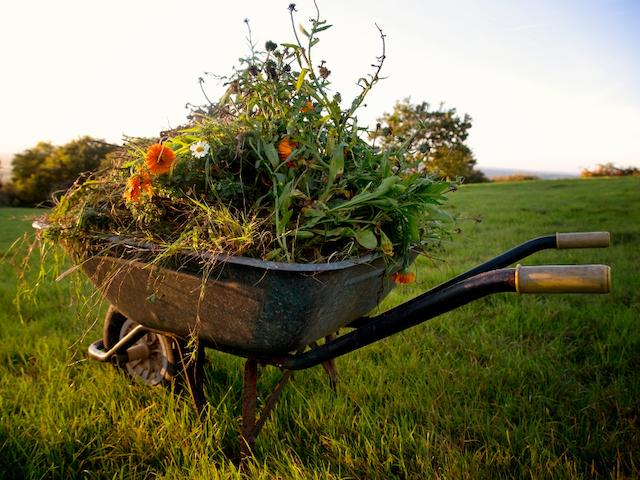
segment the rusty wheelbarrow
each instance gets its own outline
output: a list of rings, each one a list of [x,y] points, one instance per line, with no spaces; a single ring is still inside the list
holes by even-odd
[[[392,309],[374,316],[367,316],[394,287],[389,275],[398,269],[398,265],[386,265],[382,258],[372,256],[326,264],[290,264],[246,258],[187,253],[173,256],[170,264],[158,267],[151,264],[155,246],[116,237],[104,237],[109,253],[91,257],[82,263],[83,270],[111,305],[105,320],[103,337],[89,346],[89,357],[101,361],[111,361],[124,367],[133,378],[154,385],[163,383],[178,375],[184,380],[198,413],[204,405],[203,382],[204,347],[211,348],[246,358],[243,389],[241,455],[250,455],[254,442],[292,371],[323,365],[334,387],[337,379],[334,359],[485,296],[498,292],[539,293],[608,293],[611,285],[610,267],[603,265],[508,266],[540,250],[556,248],[608,247],[611,238],[607,232],[560,233],[530,240]],[[283,375],[266,400],[260,416],[256,418],[256,385],[258,365],[272,365],[282,370]]]

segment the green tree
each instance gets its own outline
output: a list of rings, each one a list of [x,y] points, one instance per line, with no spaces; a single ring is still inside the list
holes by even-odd
[[[40,142],[36,146],[21,153],[15,155],[12,164],[12,181],[20,201],[25,204],[34,205],[49,200],[53,192],[67,189],[82,173],[96,170],[108,154],[118,147],[88,136],[85,136],[58,147],[46,142]]]
[[[54,152],[55,148],[51,143],[45,142],[39,142],[36,146],[15,155],[12,162],[12,180],[17,196],[22,203],[29,204],[35,204],[44,200],[48,194],[49,190],[47,183],[46,177],[41,174],[44,165],[48,157]]]
[[[476,161],[470,148],[464,143],[468,136],[468,132],[472,125],[470,116],[466,114],[461,117],[457,114],[455,108],[445,109],[441,106],[438,110],[431,110],[427,101],[415,105],[407,98],[396,103],[391,114],[385,113],[378,121],[378,125],[371,137],[384,149],[393,148],[408,141],[412,144],[405,159],[417,169],[432,175],[454,179],[461,177],[468,182],[488,181],[483,173],[475,168]]]

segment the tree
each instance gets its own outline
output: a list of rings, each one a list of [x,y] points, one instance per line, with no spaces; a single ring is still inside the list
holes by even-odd
[[[471,125],[471,117],[466,114],[461,118],[454,108],[446,110],[441,106],[439,110],[431,110],[427,101],[415,105],[407,98],[395,104],[392,114],[385,113],[378,121],[378,127],[372,137],[384,149],[393,148],[408,141],[412,142],[409,154],[405,159],[417,169],[436,176],[453,179],[462,177],[468,182],[488,181],[482,172],[474,168],[476,163],[471,150],[465,143]]]
[[[39,142],[36,146],[15,155],[12,162],[12,182],[19,199],[23,203],[33,205],[46,199],[45,195],[49,193],[46,177],[40,174],[48,157],[54,152],[55,148],[51,143],[45,142]]]
[[[611,162],[603,164],[598,164],[597,167],[592,170],[584,169],[581,172],[581,177],[605,177],[628,176],[640,176],[640,168],[630,166],[625,168],[616,166]]]
[[[81,173],[96,170],[107,155],[117,147],[100,140],[85,136],[58,147],[46,142],[40,142],[35,147],[15,155],[12,164],[12,180],[16,191],[22,203],[32,205],[47,201],[53,192],[66,189],[76,180]]]

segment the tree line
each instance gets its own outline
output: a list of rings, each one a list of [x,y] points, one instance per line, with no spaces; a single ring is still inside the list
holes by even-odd
[[[464,181],[468,183],[486,181],[484,174],[475,168],[476,161],[471,150],[465,143],[472,125],[469,115],[458,115],[454,108],[445,109],[442,105],[435,110],[427,103],[412,104],[408,98],[396,103],[391,113],[385,113],[379,118],[375,130],[370,133],[370,140],[382,149],[390,148],[410,141],[409,155],[406,160],[421,172],[438,177]],[[81,176],[110,165],[110,156],[120,147],[92,137],[84,136],[61,146],[55,146],[48,142],[42,142],[14,156],[12,161],[11,180],[0,184],[0,205],[31,206],[50,204],[54,194],[65,190]]]
[[[61,146],[55,146],[48,142],[40,142],[35,146],[13,156],[10,181],[0,184],[0,204],[18,206],[35,206],[50,203],[53,194],[68,189],[80,175],[94,171],[108,164],[108,155],[120,147],[89,136],[83,136]]]

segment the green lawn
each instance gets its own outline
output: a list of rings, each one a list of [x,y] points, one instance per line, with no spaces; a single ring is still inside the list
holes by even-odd
[[[519,296],[505,293],[484,299],[337,360],[341,381],[337,393],[330,390],[321,367],[297,373],[259,437],[253,462],[240,473],[231,460],[237,450],[242,380],[242,360],[209,350],[205,386],[211,414],[201,422],[191,411],[189,400],[168,390],[133,385],[113,367],[85,360],[86,345],[100,336],[104,304],[74,301],[75,288],[88,293],[93,290],[69,277],[55,283],[53,274],[41,281],[37,302],[22,305],[22,322],[14,303],[16,278],[25,245],[9,252],[0,265],[0,478],[321,478],[623,478],[640,476],[640,274],[640,178],[624,178],[467,185],[451,196],[451,209],[465,218],[459,225],[461,232],[432,259],[421,259],[416,284],[397,289],[383,307],[394,305],[527,239],[559,231],[610,230],[614,243],[610,249],[547,251],[526,259],[522,264],[569,263],[606,263],[613,267],[613,293],[606,295]],[[13,240],[27,230],[36,210],[0,209],[0,251],[5,253]],[[258,384],[265,392],[277,379],[277,370],[264,368]],[[36,264],[27,276],[35,283],[38,272]]]

